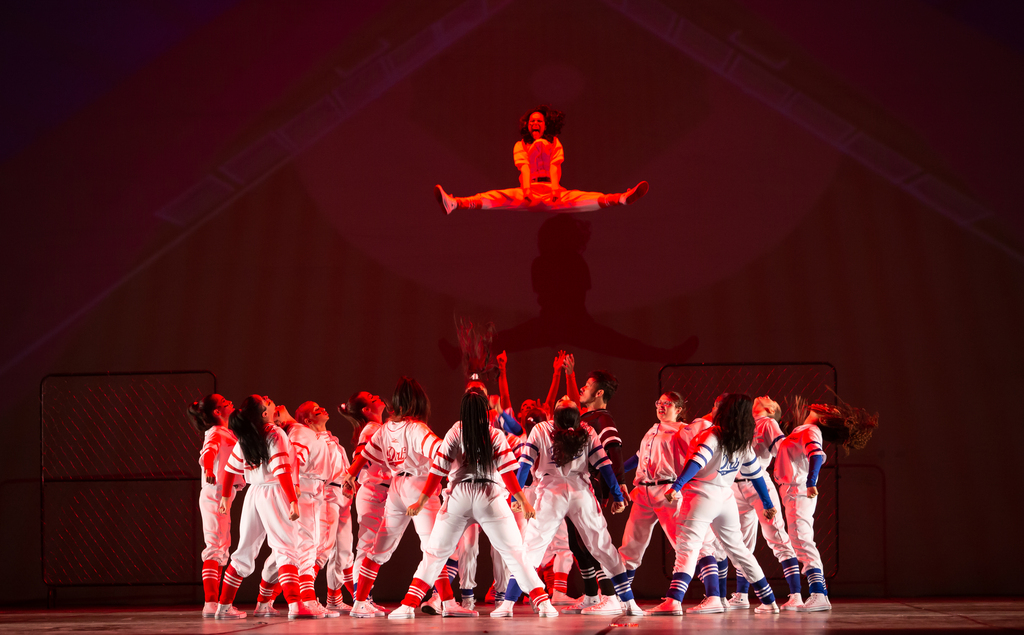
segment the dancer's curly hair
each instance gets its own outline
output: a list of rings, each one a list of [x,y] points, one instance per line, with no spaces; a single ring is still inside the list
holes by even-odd
[[[520,119],[520,133],[525,144],[528,145],[533,142],[533,137],[529,130],[529,119],[534,112],[539,112],[545,117],[545,132],[543,136],[548,142],[553,142],[555,136],[559,135],[564,121],[564,113],[555,109],[546,104],[530,110],[523,115]]]
[[[563,407],[555,409],[554,418],[554,429],[552,435],[553,459],[556,465],[560,467],[580,456],[589,438],[589,427],[581,421],[579,410],[574,407]]]
[[[232,412],[229,418],[228,427],[237,436],[237,443],[241,450],[246,464],[251,467],[257,467],[265,463],[269,463],[271,458],[267,444],[262,417],[264,406],[261,396],[255,395],[249,395],[243,400],[239,408]]]
[[[486,474],[494,467],[494,451],[491,439],[490,426],[488,418],[488,399],[482,390],[476,387],[471,387],[463,396],[460,408],[460,417],[462,428],[462,442],[466,465],[474,469],[477,474]]]
[[[750,397],[744,394],[732,393],[723,399],[719,405],[714,417],[713,423],[716,428],[722,450],[729,460],[752,444],[755,430],[755,421],[752,414],[752,407],[753,403]]]
[[[864,448],[878,425],[878,413],[870,414],[865,409],[852,406],[840,400],[839,405],[819,404],[810,404],[809,409],[818,415],[818,425],[821,430],[823,439],[830,443],[841,444],[847,456],[851,449],[858,450]]]

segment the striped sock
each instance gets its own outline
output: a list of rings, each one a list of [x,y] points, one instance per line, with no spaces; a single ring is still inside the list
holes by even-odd
[[[409,606],[414,608],[418,607],[430,590],[430,585],[418,578],[414,578],[402,602],[403,605]]]
[[[282,591],[287,603],[290,604],[300,601],[301,597],[300,584],[300,579],[296,565],[287,564],[279,567],[278,576]]]
[[[810,593],[819,593],[827,596],[827,589],[825,585],[825,579],[822,570],[817,568],[809,568],[805,574],[808,581]]]
[[[435,583],[435,587],[439,593],[441,601],[447,601],[454,598],[454,593],[446,572],[442,570]]]
[[[531,603],[536,607],[543,602],[550,599],[548,595],[543,587],[538,587],[530,591],[529,595]]]
[[[716,560],[712,554],[700,559],[697,564],[697,573],[705,588],[705,595],[719,597],[720,587],[719,588],[718,565]]]
[[[224,572],[222,586],[219,601],[220,604],[232,604],[238,589],[243,580],[237,573],[233,566],[230,564]]]
[[[474,589],[460,589],[460,599],[464,600],[468,598],[475,598]]]
[[[449,557],[445,566],[448,577],[450,583],[454,581],[458,574],[458,561]]]
[[[727,595],[727,580],[729,564],[728,558],[717,562],[718,566],[718,573],[720,597],[725,598]]]
[[[765,577],[751,584],[755,593],[762,603],[769,605],[775,603],[775,598],[772,590]]]
[[[322,569],[321,565],[319,563],[315,563],[314,565],[313,572],[313,576],[314,580],[318,577],[319,573]]]
[[[553,575],[553,589],[562,593],[567,593],[567,583],[568,573],[554,572]]]
[[[790,595],[801,595],[802,589],[799,560],[794,557],[780,562],[788,586]]]
[[[273,590],[269,601],[273,604],[281,594],[282,588],[279,582],[275,582],[273,586]]]
[[[316,601],[316,598],[314,584],[314,575],[299,575],[300,600],[304,602],[312,601]]]
[[[627,572],[622,573],[614,576],[611,581],[613,585],[616,594],[621,601],[627,602],[634,599],[634,596],[631,587],[629,576]]]
[[[514,576],[511,576],[508,583],[502,599],[506,599],[513,602],[517,602],[522,593],[517,581]],[[495,590],[495,601],[497,604],[500,600],[498,598],[499,592]]]
[[[349,567],[343,570],[342,575],[342,579],[344,588],[348,590],[350,597],[354,598],[355,594],[353,583],[354,583],[353,576],[353,567]]]
[[[627,569],[626,572],[628,575],[631,584],[635,576],[636,570],[631,570]]]
[[[379,569],[380,565],[367,558],[362,561],[359,573],[359,579],[357,583],[355,601],[365,601],[368,597],[371,591]]]
[[[684,597],[689,584],[692,579],[690,575],[682,572],[673,573],[669,588],[668,597],[681,602]]]
[[[328,588],[327,599],[328,605],[338,605],[343,603],[343,597],[341,588],[335,589]]]
[[[504,601],[506,597],[506,591],[494,591],[494,603],[497,605]]]
[[[736,576],[736,593],[747,594],[749,591],[749,582],[744,576],[741,571],[737,569]]]
[[[221,571],[219,562],[213,560],[207,560],[203,562],[202,575],[205,602],[209,603],[218,601],[218,595],[220,584]]]
[[[593,567],[579,567],[581,575],[583,579],[585,596],[596,597],[599,593],[599,589],[597,581],[597,570]]]
[[[260,603],[264,603],[272,601],[274,597],[275,584],[261,579],[257,601]]]

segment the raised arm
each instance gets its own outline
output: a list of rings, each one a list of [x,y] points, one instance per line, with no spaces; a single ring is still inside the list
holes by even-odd
[[[499,387],[501,406],[502,410],[509,410],[512,406],[506,373],[507,359],[507,353],[503,351],[495,357],[499,370]]]
[[[553,365],[554,369],[552,380],[545,402],[548,412],[553,412],[555,404],[558,398],[558,391],[562,372],[563,372],[565,352],[560,350],[555,357]]]
[[[580,395],[574,372],[574,356],[571,354],[566,354],[563,362],[566,374],[567,388],[567,394],[570,399],[580,407],[581,414],[585,410],[580,403]]]

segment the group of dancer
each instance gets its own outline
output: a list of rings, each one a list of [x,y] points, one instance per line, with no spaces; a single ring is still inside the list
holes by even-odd
[[[255,616],[278,616],[273,604],[278,593],[285,594],[289,618],[354,617],[413,618],[418,610],[450,617],[477,617],[473,591],[480,530],[491,543],[495,573],[493,617],[509,617],[524,591],[539,617],[558,617],[555,603],[569,605],[561,611],[589,615],[682,615],[682,599],[695,573],[702,579],[706,597],[686,613],[711,613],[750,608],[749,590],[760,600],[755,612],[780,612],[771,588],[753,553],[758,526],[782,566],[790,592],[782,610],[813,611],[831,609],[821,559],[813,538],[813,520],[824,441],[859,450],[869,439],[878,419],[858,408],[793,401],[784,434],[782,407],[768,397],[721,394],[711,412],[686,423],[686,402],[677,392],[664,393],[655,403],[657,422],[646,432],[635,455],[623,460],[622,441],[607,407],[619,385],[608,371],[592,371],[582,389],[577,388],[573,355],[558,352],[547,398],[525,401],[517,414],[511,408],[504,353],[496,357],[498,395],[491,395],[483,373],[469,372],[458,420],[441,439],[428,426],[430,402],[421,385],[412,378],[401,377],[388,404],[368,391],[356,392],[338,411],[355,426],[355,449],[351,465],[341,444],[326,428],[329,413],[313,401],[301,404],[293,416],[266,396],[250,395],[238,408],[216,393],[190,405],[189,418],[206,435],[200,458],[204,481],[200,500],[206,545],[203,555],[204,617],[239,620],[247,615],[232,605],[239,584],[253,572],[264,537],[272,551],[263,568]],[[645,611],[635,600],[630,586],[656,525],[660,525],[676,551],[673,574],[663,602]],[[392,557],[410,521],[418,534],[423,555],[400,607],[389,613],[371,599],[377,573]],[[230,505],[239,488],[238,475],[249,485],[242,507],[238,544],[230,556]],[[619,549],[615,547],[602,510],[625,512],[628,499],[633,502]],[[574,559],[584,580],[584,598],[568,598],[565,582]],[[318,602],[313,583],[322,568],[327,568],[327,605]],[[736,569],[736,593],[725,599],[725,581],[730,559]],[[359,527],[354,534],[350,508],[354,500]],[[810,595],[803,600],[801,574],[807,579]],[[563,374],[568,394],[556,400]],[[625,474],[635,470],[632,491],[625,484]],[[767,471],[773,461],[778,491]],[[461,602],[451,584],[459,576]]]

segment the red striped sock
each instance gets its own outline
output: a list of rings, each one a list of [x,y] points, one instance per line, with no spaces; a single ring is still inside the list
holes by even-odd
[[[419,606],[430,589],[430,585],[418,578],[414,578],[402,602],[403,605],[410,606],[414,608]]]
[[[214,560],[207,560],[203,562],[202,576],[205,602],[209,603],[218,601],[218,595],[220,584],[221,571],[219,563]]]
[[[354,598],[355,593],[353,585],[353,567],[349,567],[345,569],[344,568],[342,577],[344,586],[349,592],[350,596]]]
[[[318,575],[322,568],[320,564],[315,564],[313,570],[313,576],[314,580]]]
[[[221,604],[232,604],[238,589],[243,580],[237,573],[232,565],[229,565],[224,572],[223,581],[219,602]]]
[[[310,575],[300,575],[299,577],[300,597],[301,601],[305,602],[310,601],[315,601],[316,597],[314,587],[314,576]]]
[[[378,572],[380,565],[367,558],[363,560],[360,570],[355,600],[360,601],[365,601],[369,596]]]
[[[567,583],[568,573],[554,572],[553,575],[553,590],[559,591],[563,593],[567,593]]]
[[[300,601],[300,592],[299,577],[296,565],[287,564],[280,566],[278,574],[279,582],[288,605]]]
[[[552,567],[544,567],[541,572],[541,577],[547,589],[553,589],[554,573]]]
[[[543,587],[538,587],[529,592],[529,596],[530,600],[535,607],[544,601],[549,600],[549,596],[545,591]]]
[[[265,603],[270,602],[274,599],[276,583],[272,583],[261,579],[257,601],[260,603]]]
[[[273,590],[271,594],[270,601],[272,604],[281,594],[282,588],[279,582],[275,582],[273,586]]]
[[[343,602],[342,589],[334,589],[328,588],[327,601],[329,605],[337,605]]]
[[[446,572],[443,568],[435,583],[435,587],[439,593],[441,601],[447,601],[454,598],[453,590]]]

